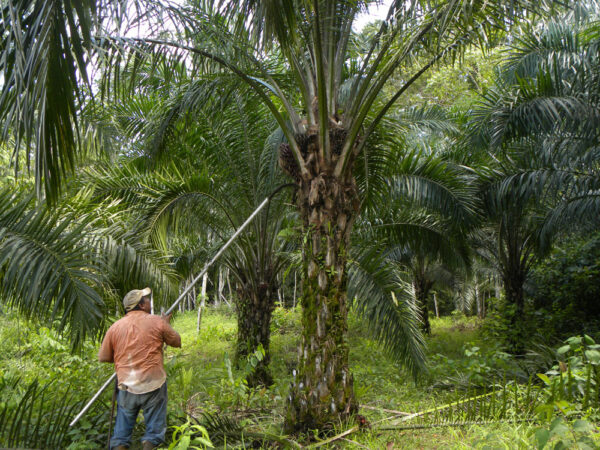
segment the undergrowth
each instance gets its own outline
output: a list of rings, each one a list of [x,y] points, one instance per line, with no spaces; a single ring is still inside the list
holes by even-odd
[[[571,370],[572,383],[566,391],[567,380],[555,358],[561,355],[546,349],[552,356],[531,353],[527,363],[515,361],[492,342],[483,340],[478,334],[479,320],[456,315],[432,320],[433,334],[428,340],[430,370],[415,379],[389,358],[370,337],[361,320],[351,314],[349,322],[350,364],[355,380],[355,388],[364,421],[361,430],[339,438],[321,448],[361,447],[377,448],[527,448],[563,444],[568,447],[595,446],[592,437],[598,417],[597,402],[600,386],[592,375],[599,369],[600,355],[589,341],[572,341],[560,350]],[[273,315],[271,348],[274,385],[269,388],[250,388],[245,382],[245,376],[262,356],[260,350],[237,368],[232,362],[236,334],[236,319],[229,309],[207,309],[200,333],[196,333],[196,316],[193,312],[176,316],[172,323],[182,336],[182,349],[166,349],[165,360],[169,386],[169,440],[164,448],[187,448],[193,446],[239,447],[288,448],[300,443],[315,442],[316,436],[295,436],[287,440],[281,433],[286,397],[297,358],[296,349],[299,333],[299,311],[278,308]],[[65,342],[50,329],[26,323],[10,312],[0,318],[0,378],[3,388],[0,392],[0,410],[14,408],[24,396],[31,383],[47,384],[48,401],[70,394],[70,404],[78,406],[92,396],[112,371],[112,365],[96,363],[97,344],[87,343],[79,355],[71,355]],[[101,448],[106,445],[111,395],[106,391],[89,413],[75,426],[67,430],[60,447],[74,449]],[[134,437],[134,450],[143,432],[143,420],[140,414]],[[357,423],[339,423],[333,434],[354,428]]]

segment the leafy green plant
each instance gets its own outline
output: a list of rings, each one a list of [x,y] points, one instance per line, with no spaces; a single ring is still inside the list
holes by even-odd
[[[290,309],[279,307],[274,309],[271,321],[271,332],[277,332],[281,334],[284,334],[293,330],[297,327],[297,321],[298,313],[294,309]]]
[[[539,312],[535,327],[541,330],[546,336],[557,335],[561,338],[578,333],[590,333],[595,332],[600,328],[598,319],[600,311],[600,306],[597,300],[600,290],[600,235],[596,233],[590,236],[571,238],[561,243],[560,247],[554,250],[549,258],[534,267],[529,285],[529,292],[535,309]]]
[[[446,385],[453,385],[465,387],[489,387],[507,378],[512,379],[518,374],[521,379],[523,375],[514,360],[512,356],[496,348],[485,350],[469,342],[463,349],[464,358],[452,358],[438,353],[431,358],[431,376],[437,386]]]
[[[264,350],[260,344],[255,352],[248,355],[240,371],[234,373],[233,364],[227,352],[224,354],[224,366],[226,370],[226,378],[221,381],[221,395],[227,397],[228,401],[237,406],[242,405],[249,405],[252,398],[256,393],[265,392],[265,390],[253,388],[248,385],[247,378],[253,372],[265,355]]]
[[[589,449],[598,448],[590,434],[597,431],[596,427],[591,423],[584,419],[577,419],[571,423],[562,417],[555,417],[550,423],[536,429],[534,433],[535,443],[539,450],[545,448],[548,443],[552,443],[554,449],[567,449],[571,448],[584,449]],[[565,407],[569,406],[567,402],[563,402]]]
[[[174,430],[172,434],[172,441],[167,449],[171,450],[180,450],[214,448],[207,431],[205,427],[199,424],[192,424],[189,419],[187,422],[181,425],[172,427]]]
[[[177,381],[180,391],[182,398],[182,402],[181,407],[184,412],[186,409],[186,403],[191,394],[191,385],[193,378],[193,368],[184,369],[182,368],[179,372],[177,377]]]
[[[557,356],[562,359],[545,374],[538,374],[538,378],[544,382],[543,391],[545,398],[545,402],[537,407],[536,411],[542,426],[534,430],[536,447],[541,450],[549,443],[553,443],[555,448],[597,448],[591,436],[597,429],[588,419],[592,416],[599,405],[598,378],[600,362],[600,347],[589,335],[571,337],[566,340],[564,345],[557,349]]]
[[[557,349],[557,356],[562,359],[548,371],[544,374],[538,374],[539,378],[545,383],[547,396],[547,405],[552,405],[564,400],[574,405],[576,411],[585,412],[590,406],[598,407],[600,395],[600,345],[595,343],[594,339],[587,335],[570,337],[566,340],[564,345]],[[557,405],[554,410],[558,409]]]
[[[0,442],[8,447],[31,448],[64,448],[69,440],[69,420],[82,405],[80,401],[76,401],[71,390],[67,389],[64,393],[56,392],[59,388],[58,384],[53,382],[42,384],[36,379],[24,387],[19,386],[19,378],[10,380],[3,380],[2,384],[6,385],[12,393],[11,397],[5,399],[0,402]]]

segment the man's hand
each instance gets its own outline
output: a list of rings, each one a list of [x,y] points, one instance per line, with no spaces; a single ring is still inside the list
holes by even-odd
[[[166,344],[170,346],[180,348],[181,346],[181,338],[179,334],[170,326],[170,321],[172,314],[166,315],[162,312],[161,318],[167,325],[163,331],[163,339]]]

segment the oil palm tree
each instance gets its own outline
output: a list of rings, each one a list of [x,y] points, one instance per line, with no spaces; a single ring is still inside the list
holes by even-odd
[[[529,27],[516,37],[494,89],[487,93],[475,115],[487,147],[494,156],[487,168],[481,171],[486,212],[494,225],[489,231],[497,239],[495,244],[486,246],[488,256],[493,255],[503,279],[506,301],[512,306],[511,321],[514,332],[509,341],[512,350],[521,354],[524,350],[523,334],[524,284],[532,263],[549,249],[553,236],[569,222],[571,227],[576,223],[594,224],[598,211],[598,107],[598,88],[595,79],[598,72],[597,3],[593,2],[576,8],[559,19],[536,27]],[[480,241],[489,244],[490,240],[482,235]]]
[[[132,65],[151,51],[180,60],[188,54],[194,70],[206,61],[220,66],[225,76],[235,76],[258,94],[280,127],[286,140],[279,148],[280,164],[298,186],[296,201],[304,228],[303,271],[303,333],[298,371],[290,396],[287,420],[289,429],[319,428],[347,416],[357,410],[346,342],[347,291],[347,260],[351,231],[361,204],[355,178],[359,160],[366,155],[367,142],[395,103],[434,63],[455,54],[474,42],[498,38],[512,22],[542,10],[541,2],[526,0],[510,2],[445,0],[433,3],[428,1],[392,2],[387,17],[359,55],[354,49],[352,22],[371,1],[322,1],[266,2],[250,0],[223,2],[205,1],[190,8],[152,1],[141,19],[146,19],[160,13],[172,20],[179,34],[171,40],[150,24],[148,36],[130,37],[121,33],[123,20],[104,21],[111,13],[126,15],[134,11],[122,2],[88,2],[74,5],[68,2],[10,2],[4,7],[1,26],[4,80],[1,112],[19,136],[36,137],[36,175],[44,181],[49,199],[55,195],[61,174],[74,164],[76,133],[72,132],[83,90],[76,88],[79,79],[87,80],[87,61],[105,61],[104,52],[97,58],[90,56],[90,49],[137,46]],[[111,68],[118,70],[123,52],[119,49]],[[284,66],[290,77],[278,77],[276,71]],[[315,323],[323,323],[322,333],[316,334]],[[280,57],[276,65],[266,55]]]
[[[467,241],[468,232],[479,222],[476,191],[473,185],[473,176],[466,170],[443,155],[443,141],[434,137],[435,131],[421,128],[417,134],[419,140],[411,139],[396,149],[396,164],[389,168],[388,187],[383,203],[387,205],[386,210],[377,209],[365,212],[365,224],[361,219],[358,228],[379,246],[386,262],[404,273],[410,293],[419,313],[422,329],[427,334],[431,333],[427,305],[430,291],[436,282],[446,282],[450,272],[468,269],[470,264],[470,251]],[[427,148],[428,154],[418,148],[410,152],[406,147],[417,145]],[[438,113],[436,128],[444,124]],[[437,149],[426,144],[437,141]],[[455,133],[455,129],[446,130]]]
[[[281,186],[285,186],[285,180],[278,170],[272,147],[280,144],[281,134],[256,99],[242,92],[232,93],[227,102],[222,98],[200,105],[189,103],[190,95],[198,95],[198,90],[210,90],[215,86],[205,80],[193,81],[182,80],[166,92],[167,98],[132,98],[130,104],[117,104],[114,116],[115,124],[132,140],[131,145],[148,155],[153,167],[136,167],[136,160],[122,161],[122,167],[101,168],[89,171],[86,183],[94,184],[94,197],[123,201],[137,213],[139,232],[157,247],[172,252],[174,240],[186,237],[189,252],[199,256],[197,245],[205,245],[207,235],[212,234],[213,248],[208,253],[215,251],[267,197],[272,196],[269,205],[234,243],[223,259],[223,264],[231,270],[236,288],[235,304],[238,320],[237,360],[243,360],[261,347],[266,353],[247,380],[252,385],[273,383],[268,369],[271,315],[277,298],[278,280],[288,263],[288,254],[293,242],[281,237],[280,233],[291,225],[292,216],[284,201],[287,197],[274,195]],[[144,114],[131,114],[139,105],[143,103]],[[165,162],[176,153],[180,163]],[[206,167],[200,174],[188,168],[201,166]],[[182,163],[185,159],[192,161],[189,167]],[[161,77],[154,73],[154,80]]]

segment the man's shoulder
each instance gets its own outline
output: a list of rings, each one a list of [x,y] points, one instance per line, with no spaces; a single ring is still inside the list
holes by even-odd
[[[129,313],[127,314],[116,321],[110,326],[109,331],[112,330],[110,329],[116,330],[120,328],[128,326],[132,323],[133,319],[133,318]]]
[[[119,319],[116,321],[108,328],[107,333],[107,334],[113,332],[117,329],[121,327],[125,318],[124,316],[123,318]]]
[[[162,327],[164,322],[159,315],[147,314],[143,315],[145,316],[140,317],[140,321],[146,325],[146,326],[155,327]]]
[[[147,313],[143,313],[136,311],[132,311],[120,319],[113,323],[109,329],[114,331],[136,325],[146,327],[148,326],[153,327],[158,327],[162,326],[163,321],[160,316],[154,315]]]

